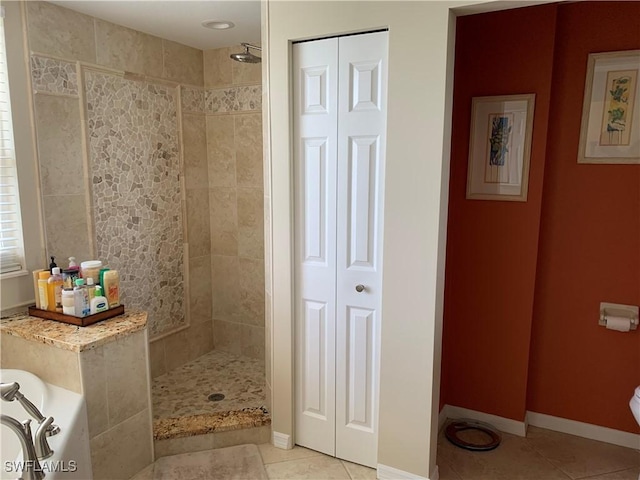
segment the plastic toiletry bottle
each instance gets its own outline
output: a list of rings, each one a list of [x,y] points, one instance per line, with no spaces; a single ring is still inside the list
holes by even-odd
[[[102,291],[100,286],[96,286],[95,289],[96,296],[91,299],[90,306],[90,312],[92,315],[109,309],[108,303],[106,297],[102,296]]]
[[[74,288],[74,298],[75,316],[80,317],[84,317],[90,315],[90,307],[87,288],[84,284],[84,279],[76,279],[76,285]]]
[[[120,305],[119,294],[119,275],[117,270],[110,270],[105,272],[104,271],[103,282],[102,287],[108,302],[109,308],[113,308]]]
[[[88,277],[84,280],[86,281],[86,286],[88,293],[89,303],[96,295],[96,290],[97,286],[96,286],[92,277]]]
[[[69,261],[68,270],[79,270],[79,267],[76,261],[76,257],[72,257],[74,256],[68,258]]]
[[[50,273],[53,273],[53,268],[57,267],[57,264],[55,262],[55,257],[53,256],[51,256],[51,262],[49,266]]]
[[[49,271],[44,271],[39,273],[38,287],[38,291],[40,302],[40,308],[43,310],[47,310],[49,305],[48,286],[48,279],[51,275]]]
[[[68,315],[75,316],[75,307],[74,290],[70,289],[64,289],[62,292],[62,302],[63,314]]]
[[[40,300],[39,288],[38,284],[39,278],[39,273],[48,271],[45,269],[38,269],[32,271],[33,275],[33,279],[35,298],[36,308],[41,309]]]
[[[53,274],[48,278],[48,295],[51,302],[48,306],[48,310],[63,313],[62,302],[62,297],[63,281],[62,276],[60,273],[60,268],[55,266],[52,270]]]

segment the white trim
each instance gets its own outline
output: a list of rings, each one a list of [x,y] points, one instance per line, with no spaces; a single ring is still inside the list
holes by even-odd
[[[633,449],[640,449],[640,435],[591,424],[581,422],[534,412],[527,411],[527,419],[530,425],[551,430],[587,438]]]
[[[381,464],[377,464],[377,476],[378,480],[431,480],[424,477],[407,472],[388,466]],[[432,480],[438,480],[439,477],[432,477]],[[437,476],[437,466],[434,471]]]
[[[447,418],[466,418],[480,421],[488,423],[492,425],[497,429],[503,432],[513,434],[518,436],[525,437],[527,427],[526,418],[525,416],[525,421],[519,421],[486,413],[460,407],[450,405],[446,405],[443,410],[446,410],[446,414]]]
[[[293,444],[291,435],[289,435],[273,431],[272,434],[272,442],[274,447],[282,449],[289,450],[293,448]]]

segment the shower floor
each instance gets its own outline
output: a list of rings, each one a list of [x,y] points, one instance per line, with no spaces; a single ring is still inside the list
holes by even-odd
[[[266,391],[264,361],[214,350],[182,366],[156,378],[152,383],[152,394],[154,425],[154,436],[156,440],[196,435],[245,428],[257,427],[270,424],[270,416],[265,407]],[[208,400],[211,394],[224,394],[224,399],[220,401]]]

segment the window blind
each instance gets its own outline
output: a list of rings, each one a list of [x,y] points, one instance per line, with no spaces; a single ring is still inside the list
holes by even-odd
[[[22,232],[17,175],[9,90],[4,22],[4,10],[0,18],[0,274],[22,270],[23,264],[23,249]]]

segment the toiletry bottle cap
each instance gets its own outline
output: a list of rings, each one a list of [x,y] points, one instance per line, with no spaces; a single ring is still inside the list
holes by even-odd
[[[60,267],[54,267],[52,270],[52,274],[54,275],[58,275],[62,272],[61,271]]]
[[[97,268],[101,268],[102,266],[102,261],[98,260],[89,260],[91,261],[87,261],[81,262],[81,267],[84,271],[84,269]]]
[[[39,272],[39,279],[48,279],[51,275],[49,271],[45,271],[43,272]]]
[[[84,279],[80,278],[79,278],[75,280],[75,284],[76,286],[80,286],[84,285]]]

